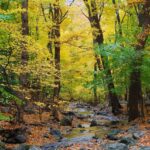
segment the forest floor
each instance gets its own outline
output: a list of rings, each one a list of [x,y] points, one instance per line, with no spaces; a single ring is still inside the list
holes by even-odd
[[[49,112],[44,112],[39,116],[38,112],[33,110],[32,108],[27,110],[24,116],[25,123],[21,125],[6,121],[0,121],[0,128],[3,130],[13,130],[21,128],[25,128],[25,132],[26,138],[23,143],[27,145],[34,145],[39,147],[43,150],[57,150],[55,149],[64,150],[116,150],[120,147],[126,146],[123,150],[129,149],[134,150],[144,150],[145,146],[150,148],[150,118],[146,118],[146,121],[144,122],[140,120],[136,120],[128,124],[127,117],[123,109],[123,114],[118,116],[114,116],[111,112],[109,106],[102,109],[98,106],[97,107],[93,107],[87,104],[83,104],[71,103],[68,110],[62,113],[58,113],[58,117],[60,121],[56,121],[51,117]],[[6,148],[4,149],[11,150],[15,148],[19,146],[19,144],[11,142],[5,139],[9,137],[0,135],[0,140],[5,142]],[[13,135],[12,139],[17,135]],[[16,150],[22,150],[21,148]]]

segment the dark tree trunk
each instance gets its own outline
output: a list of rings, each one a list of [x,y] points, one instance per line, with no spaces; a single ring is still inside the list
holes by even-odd
[[[24,9],[22,13],[21,13],[22,29],[22,35],[25,36],[29,35],[28,17],[28,0],[23,0],[22,3],[22,9]],[[28,61],[28,53],[26,47],[26,43],[24,40],[22,43],[22,50],[21,59],[23,67],[25,67],[27,65]],[[22,105],[18,105],[17,108],[18,112],[17,113],[17,120],[15,120],[21,123],[24,122],[23,118],[24,110],[24,106]],[[20,79],[21,85],[24,87],[22,88],[26,88],[28,85],[28,74],[26,73],[21,73],[20,75]]]
[[[54,31],[54,47],[55,53],[54,57],[55,61],[55,67],[56,71],[55,72],[54,85],[55,85],[54,89],[53,98],[54,100],[57,99],[55,100],[59,99],[60,87],[61,87],[60,78],[61,75],[60,70],[60,20],[61,16],[60,15],[60,11],[59,0],[56,0],[56,4],[54,6],[54,22],[55,24],[54,29],[53,33]]]
[[[39,40],[39,24],[38,26],[39,22],[39,18],[37,16],[36,21],[36,40]]]
[[[141,16],[142,16],[140,21],[139,19],[140,26],[141,24],[143,29],[142,31],[137,37],[137,44],[135,47],[136,53],[136,57],[132,65],[132,71],[130,77],[129,97],[129,104],[128,102],[129,110],[129,121],[131,121],[139,117],[140,116],[139,105],[141,108],[141,114],[144,115],[143,112],[143,101],[142,92],[141,75],[141,70],[140,68],[142,64],[142,50],[144,49],[146,42],[147,39],[149,35],[150,23],[150,1],[148,0],[146,0],[144,4],[143,3],[143,7],[139,14]]]
[[[28,20],[28,0],[23,0],[22,3],[22,9],[25,9],[22,13],[21,17],[22,15],[22,35],[29,35],[29,31]]]
[[[93,90],[94,96],[94,105],[97,105],[98,103],[97,89],[97,84],[96,86],[95,82],[97,79],[97,63],[95,63],[94,66],[94,86]]]
[[[94,48],[101,45],[104,41],[103,34],[100,23],[100,18],[99,18],[96,6],[96,2],[93,0],[91,0],[90,6],[87,0],[84,0],[84,2],[88,10],[89,20],[91,25],[93,38],[93,42]],[[108,81],[107,86],[109,94],[110,102],[111,100],[112,111],[114,114],[118,114],[120,111],[118,110],[122,107],[121,106],[119,102],[118,98],[115,92],[114,91],[115,88],[112,75],[111,70],[108,63],[108,58],[105,56],[101,55],[101,57],[103,68],[105,71],[105,79],[108,80],[109,78],[109,83]],[[95,56],[97,61],[98,67],[100,63],[100,60],[97,55]]]
[[[28,0],[23,0],[22,3],[22,9],[26,9],[22,12],[21,16],[22,24],[22,35],[25,36],[29,35],[29,31],[28,20]],[[21,57],[22,65],[25,66],[27,65],[28,59],[28,53],[25,45],[26,45],[25,41],[23,41],[22,44],[22,52]],[[22,73],[20,77],[20,80],[23,87],[26,87],[28,83],[27,78],[27,73]]]

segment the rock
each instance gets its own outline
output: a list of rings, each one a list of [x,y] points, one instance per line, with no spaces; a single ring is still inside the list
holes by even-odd
[[[72,124],[73,118],[69,116],[64,116],[62,120],[61,118],[60,125],[65,126],[71,126]]]
[[[108,112],[100,111],[101,112],[97,112],[96,115],[102,115],[107,116]]]
[[[140,131],[133,133],[133,135],[132,135],[135,140],[136,138],[136,140],[140,138],[144,135],[144,132]]]
[[[61,147],[65,147],[65,148],[74,144],[87,143],[91,141],[93,139],[92,136],[83,136],[85,137],[72,138],[68,140],[69,139],[64,139],[60,142],[52,143],[54,144],[49,144],[42,146],[42,150],[57,150]]]
[[[0,141],[0,150],[5,150],[5,143],[4,143]]]
[[[120,140],[120,144],[121,143],[128,145],[134,145],[135,144],[135,140],[131,137],[124,137]]]
[[[63,115],[68,116],[75,116],[76,114],[74,112],[70,111],[66,112],[62,112]]]
[[[90,126],[91,127],[97,126],[98,125],[96,120],[92,120]]]
[[[145,147],[140,147],[140,149],[138,150],[150,150],[150,146],[143,146]]]
[[[77,126],[78,128],[82,128],[84,127],[80,124],[78,124]]]
[[[2,137],[4,142],[7,143],[17,144],[18,142],[18,144],[25,143],[27,139],[26,134],[26,128],[19,128],[15,129],[4,129],[0,131],[0,133]]]
[[[119,138],[117,136],[113,135],[107,135],[107,138],[110,140],[119,140]]]
[[[46,133],[42,136],[45,138],[49,138],[49,135],[50,134]]]
[[[105,150],[129,150],[127,146],[128,145],[126,145],[122,143],[113,143],[115,144],[110,144],[106,146]]]
[[[133,133],[137,132],[138,128],[138,125],[135,125],[131,127],[126,131],[128,132],[133,134]]]
[[[116,125],[120,123],[119,120],[112,120],[111,123],[111,125]]]
[[[25,143],[27,139],[25,135],[16,135],[16,138],[15,136],[16,143],[20,143],[21,145],[21,143]]]
[[[120,133],[122,131],[118,129],[113,129],[115,130],[112,130],[108,133],[107,138],[110,140],[119,140],[119,139],[116,135]]]
[[[62,135],[60,131],[60,130],[55,129],[57,130],[53,129],[50,128],[50,134],[54,136],[55,136],[56,139],[62,139]]]
[[[79,133],[83,133],[87,130],[83,129],[79,131],[81,132]]]
[[[150,124],[150,120],[148,120],[147,123]]]
[[[43,150],[41,148],[36,146],[33,146],[28,149],[30,150]]]
[[[86,124],[82,124],[82,128],[89,128],[90,126],[90,124],[88,123],[84,123]]]
[[[89,118],[89,115],[85,114],[77,114],[76,117],[81,120]]]
[[[109,135],[116,135],[120,133],[122,131],[118,129],[113,129],[115,130],[111,130],[109,133]]]
[[[20,145],[16,148],[12,149],[15,150],[29,150],[30,146],[25,144],[22,144]]]

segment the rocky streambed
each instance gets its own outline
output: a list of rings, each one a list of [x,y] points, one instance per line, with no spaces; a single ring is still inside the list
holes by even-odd
[[[81,104],[71,103],[69,107],[68,111],[63,112],[64,114],[63,118],[60,120],[59,125],[67,127],[62,130],[57,128],[48,127],[48,133],[44,135],[46,139],[49,135],[49,134],[55,137],[56,141],[57,142],[44,144],[38,147],[36,146],[31,146],[24,144],[19,145],[19,146],[13,150],[71,150],[130,150],[128,149],[135,150],[150,150],[150,147],[149,147],[140,143],[139,144],[139,140],[145,136],[149,131],[150,133],[150,128],[145,128],[141,130],[138,124],[135,123],[128,125],[127,118],[124,116],[117,116],[119,117],[114,116],[108,108],[103,109],[101,110],[97,107],[93,107],[87,104]],[[0,142],[0,150],[5,150],[4,145]],[[23,141],[25,139],[22,134],[20,137]]]

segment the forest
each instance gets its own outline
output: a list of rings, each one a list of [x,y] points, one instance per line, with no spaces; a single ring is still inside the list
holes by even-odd
[[[150,36],[150,0],[0,0],[0,150],[150,150]]]

